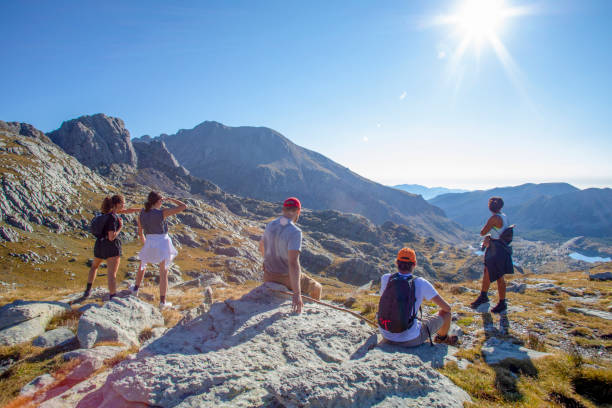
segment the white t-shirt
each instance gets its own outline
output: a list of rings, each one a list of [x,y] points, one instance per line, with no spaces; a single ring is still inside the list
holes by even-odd
[[[438,294],[435,288],[426,279],[419,277],[414,279],[415,289],[415,297],[416,301],[415,306],[415,310],[418,311],[423,299],[430,300]],[[421,326],[421,322],[416,319],[412,327],[400,333],[393,333],[385,330],[379,327],[379,329],[384,338],[396,342],[410,341],[420,335]],[[381,288],[380,292],[382,296],[390,278],[393,274],[389,273],[381,276]],[[404,276],[410,276],[409,274]]]

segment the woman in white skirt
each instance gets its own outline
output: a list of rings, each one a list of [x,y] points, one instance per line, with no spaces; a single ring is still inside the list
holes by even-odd
[[[159,264],[160,278],[160,308],[170,307],[171,303],[166,301],[166,295],[168,284],[168,267],[178,253],[168,235],[168,228],[165,219],[170,216],[174,215],[183,211],[187,208],[186,204],[178,200],[170,198],[164,198],[157,192],[151,191],[145,204],[145,209],[140,212],[138,219],[138,232],[140,239],[144,246],[139,253],[140,262],[140,266],[135,283],[130,289],[134,295],[138,295],[138,290],[143,278],[148,263]],[[161,209],[164,200],[169,201],[177,205],[176,207],[162,210]]]

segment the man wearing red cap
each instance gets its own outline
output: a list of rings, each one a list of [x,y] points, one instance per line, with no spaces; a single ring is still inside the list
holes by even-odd
[[[322,286],[313,279],[301,272],[299,257],[302,240],[302,231],[295,224],[299,218],[301,207],[300,201],[294,197],[290,197],[283,202],[283,215],[267,225],[259,244],[259,249],[264,259],[264,282],[273,282],[281,284],[293,290],[293,311],[300,314],[303,306],[301,295],[302,291],[318,301],[321,297]]]
[[[388,343],[408,347],[419,346],[436,333],[434,342],[452,345],[457,344],[457,336],[448,334],[451,322],[451,307],[437,292],[435,288],[426,279],[419,277],[414,277],[413,273],[417,263],[415,251],[410,248],[402,248],[399,252],[396,260],[398,272],[393,274],[389,273],[381,276],[381,295],[378,314],[377,318],[380,332]],[[439,308],[438,314],[423,321],[416,319],[423,299],[433,301]]]

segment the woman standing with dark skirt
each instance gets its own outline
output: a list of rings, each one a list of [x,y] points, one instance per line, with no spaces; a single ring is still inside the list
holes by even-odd
[[[102,223],[100,233],[96,238],[94,246],[94,259],[89,272],[87,286],[82,298],[88,298],[99,267],[102,261],[106,260],[108,269],[107,275],[109,292],[109,298],[111,299],[116,296],[116,274],[118,270],[122,251],[121,241],[118,237],[124,224],[118,214],[136,212],[140,209],[124,209],[124,198],[120,195],[104,198],[101,207],[102,214],[99,222]]]
[[[504,277],[505,274],[513,274],[512,248],[507,241],[503,239],[504,232],[508,230],[512,231],[513,226],[509,225],[506,215],[501,212],[504,203],[501,197],[491,197],[488,203],[488,207],[492,214],[481,231],[480,235],[485,237],[482,245],[486,248],[484,256],[484,272],[482,284],[481,293],[477,299],[470,305],[474,309],[489,301],[487,293],[491,282],[497,282],[499,300],[497,305],[491,309],[491,313],[499,313],[503,312],[507,309],[506,296],[506,283]]]

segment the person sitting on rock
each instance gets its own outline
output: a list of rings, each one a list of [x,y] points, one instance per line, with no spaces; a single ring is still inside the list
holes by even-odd
[[[469,305],[475,310],[482,304],[489,302],[488,295],[488,291],[491,282],[497,281],[498,293],[499,300],[497,305],[491,309],[491,313],[500,313],[507,310],[506,295],[506,283],[503,275],[514,273],[512,259],[512,249],[501,238],[506,230],[512,231],[513,226],[509,226],[507,216],[500,212],[504,204],[502,197],[491,197],[488,202],[488,207],[492,214],[485,225],[482,229],[480,235],[485,237],[482,246],[486,248],[484,256],[484,269],[481,292],[477,299]]]
[[[293,290],[292,310],[300,314],[303,306],[301,293],[304,293],[319,301],[322,293],[322,285],[301,271],[299,259],[302,241],[302,230],[295,225],[299,218],[301,207],[300,201],[294,197],[290,197],[283,202],[282,216],[267,224],[259,245],[260,252],[264,258],[264,282],[272,282],[281,284]]]
[[[162,197],[160,193],[153,191],[149,193],[144,209],[140,213],[137,219],[138,223],[138,234],[143,246],[138,255],[140,260],[140,266],[136,277],[135,284],[130,286],[130,291],[137,296],[148,263],[159,264],[160,305],[160,309],[171,307],[171,303],[166,301],[166,295],[168,284],[168,266],[178,254],[168,234],[168,229],[166,221],[167,217],[177,214],[187,209],[186,204],[176,199]],[[164,200],[174,203],[176,207],[160,210]]]
[[[119,268],[120,258],[122,254],[122,248],[119,236],[123,223],[118,214],[133,213],[140,210],[137,208],[124,209],[124,198],[120,195],[114,195],[111,197],[105,197],[102,203],[101,208],[102,215],[97,216],[92,223],[100,222],[99,228],[100,230],[96,237],[94,248],[94,259],[90,269],[86,289],[83,295],[83,299],[89,297],[98,269],[103,260],[107,261],[108,272],[107,276],[110,300],[116,295],[116,274]]]
[[[451,322],[451,307],[437,292],[430,282],[423,278],[414,276],[413,272],[417,264],[416,255],[413,249],[405,247],[399,251],[396,260],[397,272],[385,274],[381,277],[381,295],[377,317],[378,328],[387,343],[407,347],[419,346],[429,339],[431,342],[431,335],[436,334],[434,342],[455,345],[458,340],[457,336],[448,334]],[[432,301],[440,308],[437,315],[423,321],[417,320],[417,313],[420,309],[423,299]]]

